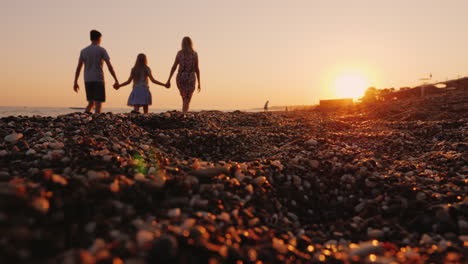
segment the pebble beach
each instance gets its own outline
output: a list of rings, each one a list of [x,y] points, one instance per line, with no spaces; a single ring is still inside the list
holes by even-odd
[[[145,115],[119,114],[106,113],[97,115],[74,113],[52,117],[31,117],[13,116],[0,118],[0,263],[46,263],[85,264],[106,263],[119,264],[182,263],[462,263],[468,260],[468,115],[464,112],[422,115],[416,104],[410,103],[412,111],[388,114],[389,109],[358,109],[340,112],[302,111],[261,113],[204,111],[189,114],[186,118],[176,111]]]

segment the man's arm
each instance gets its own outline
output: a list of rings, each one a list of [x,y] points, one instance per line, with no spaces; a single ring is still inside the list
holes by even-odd
[[[79,89],[78,80],[83,64],[84,64],[82,60],[80,59],[77,66],[75,74],[74,85],[73,89],[74,89],[75,92],[78,92]]]
[[[115,85],[116,84],[118,85],[119,83],[114,70],[112,64],[111,64],[109,59],[105,59],[107,60],[104,60],[109,70],[109,71],[113,77],[115,81]]]

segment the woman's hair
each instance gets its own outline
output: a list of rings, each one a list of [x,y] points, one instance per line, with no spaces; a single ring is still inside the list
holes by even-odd
[[[183,38],[182,43],[182,51],[192,51],[193,53],[194,49],[193,46],[193,42],[191,38],[187,36]]]
[[[142,74],[147,72],[147,64],[148,64],[146,55],[142,53],[141,53],[139,54],[138,54],[134,67],[132,68],[132,72],[131,74],[134,81],[140,81],[140,79],[143,75],[145,79],[146,78],[146,74]]]

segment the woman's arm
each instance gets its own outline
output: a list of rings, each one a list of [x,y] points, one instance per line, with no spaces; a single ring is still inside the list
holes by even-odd
[[[167,84],[169,84],[169,88],[170,86],[170,82],[173,75],[175,71],[176,70],[179,63],[179,53],[178,53],[175,58],[174,63],[171,69],[170,75],[168,79]]]
[[[198,83],[198,92],[202,91],[201,90],[201,84],[200,73],[198,59],[198,55],[199,54],[195,53],[195,71]]]
[[[147,68],[147,73],[150,80],[154,83],[159,85],[164,86],[168,89],[167,84],[165,84],[156,80],[153,76],[150,68]]]

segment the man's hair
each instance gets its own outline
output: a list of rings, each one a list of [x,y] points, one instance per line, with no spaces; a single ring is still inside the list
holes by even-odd
[[[99,31],[95,30],[91,30],[90,33],[90,40],[92,41],[96,41],[100,39],[102,35]]]

